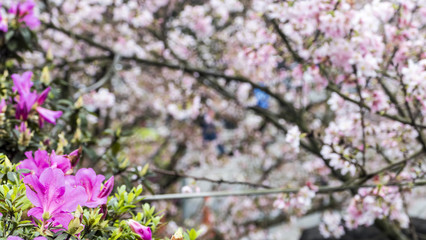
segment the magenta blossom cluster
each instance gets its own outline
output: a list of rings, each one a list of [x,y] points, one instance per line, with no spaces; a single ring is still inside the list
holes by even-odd
[[[15,15],[20,23],[23,23],[31,29],[33,29],[37,28],[41,24],[39,19],[35,16],[34,12],[35,2],[32,0],[28,0],[22,3],[20,2],[13,4],[9,10],[9,13]]]
[[[97,175],[93,169],[80,169],[73,176],[73,168],[76,162],[75,160],[78,150],[68,155],[56,155],[54,151],[50,154],[44,150],[39,150],[34,153],[30,152],[26,152],[27,159],[23,160],[17,169],[29,169],[30,173],[24,173],[24,182],[27,187],[27,197],[35,207],[28,211],[28,215],[44,222],[46,226],[56,227],[61,225],[66,230],[73,217],[72,212],[74,212],[79,205],[94,208],[103,205],[107,203],[107,199],[113,189],[114,181],[114,176],[103,184],[105,177],[102,175]]]
[[[11,77],[13,80],[14,85],[12,89],[19,94],[15,97],[16,105],[16,112],[15,117],[22,120],[26,121],[31,113],[31,110],[35,109],[39,116],[39,124],[41,128],[43,126],[45,121],[56,125],[56,120],[62,115],[62,111],[54,111],[41,107],[45,101],[50,91],[50,87],[46,88],[40,95],[35,91],[31,91],[31,87],[33,86],[33,82],[31,80],[33,73],[28,71],[21,74],[23,75],[13,74]]]

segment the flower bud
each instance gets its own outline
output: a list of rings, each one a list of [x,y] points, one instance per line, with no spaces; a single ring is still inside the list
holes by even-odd
[[[51,79],[48,67],[46,66],[42,69],[42,73],[40,78],[41,82],[45,84],[45,85],[49,85],[51,81]]]
[[[0,125],[3,125],[6,119],[5,113],[0,112]]]
[[[107,205],[106,204],[102,204],[100,207],[100,209],[99,213],[103,214],[102,215],[101,220],[105,220],[108,213]]]
[[[52,61],[54,56],[53,55],[52,50],[53,49],[49,48],[46,54],[46,60],[51,61]]]
[[[83,98],[80,96],[75,103],[74,106],[76,109],[80,109],[84,105]]]
[[[80,142],[80,141],[82,137],[82,133],[80,128],[77,128],[71,141],[72,143],[76,143]]]
[[[63,155],[64,153],[64,147],[68,145],[68,142],[65,136],[65,134],[66,133],[62,132],[58,135],[59,138],[57,147],[56,152],[59,155]]]
[[[27,128],[27,123],[22,121],[19,127],[17,126],[15,127],[20,133],[18,141],[18,144],[21,146],[28,146],[29,143],[33,135],[33,134],[29,128]]]
[[[101,198],[109,196],[113,189],[114,183],[114,176],[112,176],[104,185],[100,193],[99,193],[98,197]]]
[[[79,205],[78,204],[76,211],[74,212],[74,216],[75,218],[79,218],[81,223],[84,212],[83,208]]]
[[[150,228],[142,225],[138,222],[131,219],[129,221],[128,219],[128,224],[134,233],[138,234],[142,239],[143,240],[152,240],[152,233]]]
[[[71,167],[73,168],[77,165],[79,161],[81,156],[82,156],[82,148],[80,145],[80,147],[72,152],[68,155],[69,161],[70,159]]]
[[[50,215],[48,211],[45,211],[42,216],[43,220],[49,220],[50,219]]]

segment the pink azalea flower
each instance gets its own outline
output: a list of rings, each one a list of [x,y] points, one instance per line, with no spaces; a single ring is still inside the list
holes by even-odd
[[[62,116],[62,111],[55,111],[43,108],[44,107],[36,107],[36,111],[37,111],[40,117],[39,119],[39,123],[40,127],[43,127],[44,123],[44,121],[46,121],[52,124],[56,124],[56,120]]]
[[[61,169],[64,173],[64,174],[68,174],[70,172],[71,168],[71,164],[69,160],[66,155],[56,155],[55,151],[51,151],[53,152],[50,155],[49,164],[50,162],[50,167],[55,168]]]
[[[61,170],[64,174],[68,173],[71,169],[71,164],[69,160],[66,156],[62,155],[56,155],[54,151],[49,155],[47,151],[43,150],[38,150],[34,153],[34,157],[32,150],[25,153],[27,159],[23,160],[17,168],[20,169],[27,169],[31,171],[30,173],[24,173],[23,176],[31,175],[40,176],[45,169],[50,168],[56,168]]]
[[[28,211],[28,215],[38,219],[42,221],[46,221],[54,226],[62,225],[62,227],[67,228],[70,221],[72,220],[73,216],[71,212],[75,211],[78,205],[83,205],[87,200],[86,192],[82,186],[71,186],[66,183],[64,173],[60,169],[46,168],[38,178],[36,175],[29,175],[24,178],[24,182],[27,186],[26,192],[29,200],[35,207]]]
[[[30,90],[33,85],[33,83],[31,80],[33,73],[29,71],[26,71],[28,72],[24,72],[22,75],[16,74],[12,74],[11,77],[13,81],[14,85],[12,88],[13,91],[17,91],[20,95],[30,93]]]
[[[56,124],[56,120],[62,116],[62,111],[55,111],[47,109],[40,107],[45,101],[50,91],[50,87],[46,88],[39,96],[36,91],[31,92],[31,87],[33,86],[33,82],[31,80],[33,73],[28,71],[20,75],[14,73],[11,77],[14,83],[13,90],[19,92],[19,97],[14,98],[17,103],[16,107],[16,111],[15,118],[23,120],[27,120],[31,110],[35,104],[37,104],[35,109],[39,115],[39,123],[40,127],[43,127],[45,121],[52,124]]]
[[[13,91],[17,91],[20,95],[14,99],[17,101],[15,117],[18,119],[27,120],[30,111],[32,107],[35,103],[38,97],[36,91],[32,92],[30,91],[33,84],[31,80],[33,72],[26,71],[22,75],[14,74],[10,77],[13,79],[14,86],[12,88]]]
[[[10,236],[6,239],[9,240],[24,240],[22,238],[15,236]]]
[[[37,237],[32,240],[47,240],[45,237],[41,236]]]
[[[146,226],[141,225],[140,223],[131,219],[129,221],[128,219],[128,224],[134,233],[138,234],[142,239],[143,240],[151,240],[152,238],[152,233],[150,228]]]
[[[42,105],[45,101],[46,100],[51,88],[49,87],[45,89],[42,93],[38,95],[37,101],[36,101],[38,105]]]
[[[39,19],[34,15],[34,9],[35,5],[34,1],[30,0],[25,1],[27,2],[21,3],[17,3],[13,5],[12,6],[9,10],[9,13],[20,16],[19,17],[19,22],[24,22],[30,29],[34,29],[38,27],[41,24]]]
[[[44,124],[44,121],[46,121],[53,124],[56,124],[56,120],[62,116],[62,111],[54,111],[50,110],[40,107],[36,107],[36,111],[38,112],[40,117],[39,120],[39,124],[41,128]],[[39,106],[43,104],[45,101],[49,93],[51,88],[49,87],[48,87],[39,95],[38,96],[36,102]]]
[[[37,94],[35,91],[29,93],[20,95],[17,99],[15,118],[20,119],[25,121],[29,118],[28,117],[33,105],[35,104],[37,98]]]
[[[77,172],[75,176],[68,176],[67,180],[71,185],[82,186],[86,191],[88,198],[87,202],[83,205],[88,207],[93,208],[106,203],[107,199],[113,188],[114,183],[114,179],[113,175],[105,184],[102,188],[102,183],[106,178],[102,175],[97,175],[93,169],[82,168]]]

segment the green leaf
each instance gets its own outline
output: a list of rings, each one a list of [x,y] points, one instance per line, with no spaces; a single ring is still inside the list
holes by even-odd
[[[188,234],[189,233],[184,233],[184,240],[191,240]]]
[[[7,175],[8,180],[13,183],[17,183],[18,182],[18,178],[16,173],[14,172],[8,172]]]
[[[18,47],[18,43],[16,41],[12,41],[10,42],[6,45],[9,50],[12,51],[16,51]]]
[[[5,36],[5,42],[7,43],[11,40],[15,33],[15,31],[13,30],[11,30],[7,32]]]
[[[64,240],[68,238],[68,234],[60,234],[59,236],[54,239],[56,240]]]
[[[196,240],[196,238],[197,238],[199,234],[196,230],[192,229],[191,230],[187,230],[188,235],[190,240]]]
[[[19,30],[21,35],[23,38],[28,47],[32,45],[31,33],[29,29],[27,28],[20,28]]]

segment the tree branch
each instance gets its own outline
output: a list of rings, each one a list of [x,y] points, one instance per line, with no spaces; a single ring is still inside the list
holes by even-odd
[[[166,194],[150,196],[145,197],[144,201],[155,201],[161,200],[184,199],[203,198],[208,197],[220,197],[243,196],[256,196],[278,194],[287,194],[296,193],[300,191],[300,189],[278,188],[272,188],[274,189],[256,190],[249,190],[227,191],[210,192],[194,193],[183,194],[183,193],[170,194]],[[350,190],[357,190],[361,188],[375,188],[379,185],[340,185],[342,186],[330,187],[320,187],[317,192],[317,194],[326,194],[338,192],[342,192]],[[426,181],[424,180],[416,182],[392,183],[381,185],[384,186],[412,187],[426,186]]]

